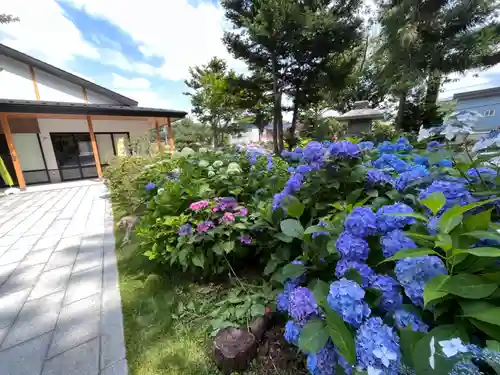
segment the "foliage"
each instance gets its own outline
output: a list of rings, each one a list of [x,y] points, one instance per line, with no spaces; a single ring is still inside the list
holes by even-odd
[[[11,186],[14,184],[11,176],[5,165],[5,164],[2,158],[0,156],[0,176],[6,185]]]
[[[19,22],[19,17],[13,16],[9,14],[0,13],[0,24],[6,24],[15,22]]]
[[[174,132],[175,145],[177,149],[181,150],[186,147],[188,147],[197,150],[201,147],[206,147],[210,146],[211,132],[211,128],[188,118],[184,118],[177,121],[172,124]],[[166,132],[164,128],[162,132]]]
[[[379,120],[374,120],[372,124],[370,132],[362,135],[363,140],[369,140],[379,142],[388,140],[392,140],[396,135],[396,130],[393,124]]]

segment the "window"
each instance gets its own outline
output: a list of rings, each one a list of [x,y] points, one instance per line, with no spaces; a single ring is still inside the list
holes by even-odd
[[[484,116],[486,117],[490,117],[495,115],[495,111],[494,109],[491,109],[484,111]]]

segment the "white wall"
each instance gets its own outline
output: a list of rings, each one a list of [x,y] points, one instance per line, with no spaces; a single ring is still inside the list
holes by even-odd
[[[249,129],[245,132],[240,134],[242,135],[241,136],[237,136],[231,135],[229,141],[230,144],[245,144],[257,142],[259,141],[259,135],[258,128],[253,128]]]
[[[34,88],[28,65],[23,64],[18,62],[3,55],[0,55],[0,99],[13,99],[36,100]]]
[[[54,151],[50,136],[50,133],[75,133],[80,132],[85,133],[89,133],[87,121],[83,119],[79,120],[61,119],[38,119],[42,148],[45,156],[48,169],[57,169],[57,162],[54,153]],[[142,136],[153,127],[151,123],[147,121],[113,120],[93,120],[94,132],[128,132],[131,138]]]

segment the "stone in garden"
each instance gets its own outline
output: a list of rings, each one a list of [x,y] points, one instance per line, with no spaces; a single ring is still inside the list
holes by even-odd
[[[246,330],[232,327],[228,327],[220,330],[217,334],[214,343],[214,353],[213,351],[214,360],[220,370],[225,374],[231,374],[232,372],[243,371],[248,367],[250,363],[255,357],[257,353],[257,341],[254,335]]]
[[[257,342],[260,342],[266,330],[268,329],[271,318],[270,314],[266,314],[264,315],[259,317],[254,320],[254,321],[250,326],[250,332],[252,332],[255,337]]]

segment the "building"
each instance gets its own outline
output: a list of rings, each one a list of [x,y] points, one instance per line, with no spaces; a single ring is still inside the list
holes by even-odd
[[[367,133],[371,131],[371,127],[374,120],[384,120],[384,115],[382,111],[375,109],[369,108],[369,101],[358,101],[354,103],[354,109],[347,112],[340,116],[335,117],[339,122],[346,125],[347,130],[347,134],[352,135],[358,135],[362,133]]]
[[[477,132],[484,132],[500,128],[500,87],[494,88],[458,93],[453,96],[453,99],[457,101],[456,106],[456,111],[468,110],[477,112],[483,116],[474,125],[474,130]]]
[[[125,146],[124,138],[142,135],[148,130],[156,128],[157,147],[161,149],[159,126],[168,125],[171,152],[174,149],[171,120],[185,117],[187,112],[172,110],[139,107],[136,101],[20,52],[0,44],[0,155],[18,186],[22,189],[28,184],[56,182],[96,177],[102,178],[102,167]],[[0,188],[3,183],[0,178]]]

